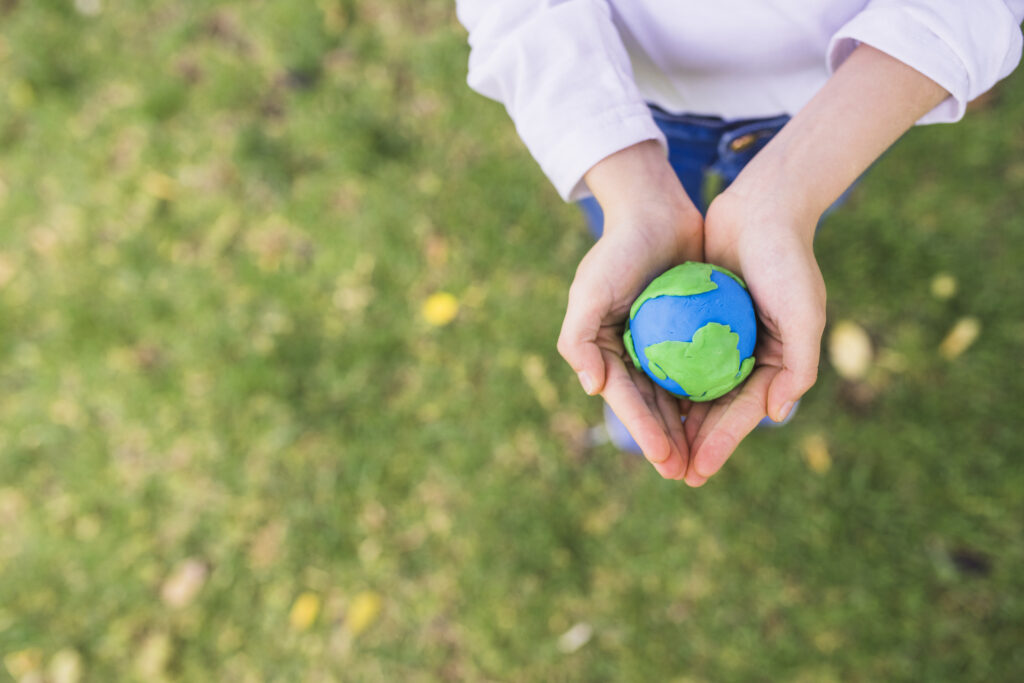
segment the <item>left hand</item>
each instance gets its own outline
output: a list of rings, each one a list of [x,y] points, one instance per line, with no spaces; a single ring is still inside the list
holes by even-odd
[[[802,213],[758,193],[747,193],[740,187],[727,189],[710,205],[705,222],[705,261],[726,267],[741,276],[746,282],[760,319],[755,370],[742,386],[710,403],[693,403],[685,423],[685,433],[692,453],[684,481],[697,487],[718,471],[743,439],[769,414],[774,421],[784,420],[796,402],[816,381],[821,339],[825,322],[825,286],[811,246],[818,217],[812,212]]]
[[[586,173],[587,182],[604,209],[604,233],[581,261],[570,288],[566,313],[558,343],[558,350],[578,375],[587,394],[600,393],[625,426],[658,473],[668,479],[681,479],[689,467],[689,451],[680,419],[689,404],[670,395],[633,367],[623,346],[622,331],[632,302],[648,283],[667,268],[687,260],[699,260],[703,250],[703,219],[678,180],[657,141],[645,141],[606,157]]]
[[[785,418],[797,399],[815,383],[825,318],[825,286],[812,249],[813,235],[821,214],[875,159],[907,129],[949,95],[940,85],[893,57],[866,44],[857,47],[823,87],[751,161],[728,188],[712,202],[705,219],[705,261],[727,267],[744,277],[761,321],[755,370],[741,387],[709,404],[693,404],[684,426],[691,456],[684,480],[698,486],[719,469],[740,442],[766,414],[778,422]]]
[[[689,451],[680,419],[690,402],[675,398],[634,367],[623,346],[623,330],[633,301],[652,279],[677,263],[700,259],[702,219],[696,209],[674,211],[669,201],[639,202],[637,209],[606,214],[604,234],[580,262],[569,292],[567,309],[558,344],[559,352],[580,376],[581,382],[589,393],[599,392],[626,427],[653,467],[665,479],[681,479],[688,469]]]

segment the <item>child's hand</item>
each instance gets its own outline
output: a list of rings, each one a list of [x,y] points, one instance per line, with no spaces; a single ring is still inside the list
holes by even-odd
[[[804,213],[763,196],[742,194],[742,190],[729,188],[710,205],[705,224],[705,260],[729,268],[745,279],[760,319],[755,370],[743,385],[713,403],[693,404],[684,427],[692,453],[685,480],[691,485],[700,485],[722,466],[737,446],[767,413],[773,420],[783,421],[799,398],[814,384],[817,376],[820,344],[825,322],[825,286],[811,244],[818,218],[814,212]]]
[[[577,373],[587,394],[601,393],[658,472],[665,478],[680,479],[687,472],[689,451],[680,417],[689,406],[652,383],[642,371],[636,370],[625,351],[622,339],[623,325],[634,299],[655,276],[672,266],[687,260],[702,260],[702,218],[686,194],[657,144],[651,141],[628,148],[600,162],[587,175],[588,184],[600,202],[605,215],[604,234],[581,261],[569,291],[568,306],[558,343],[559,351]]]
[[[694,404],[684,428],[693,453],[685,481],[696,486],[719,469],[739,443],[766,413],[776,420],[784,418],[795,401],[815,382],[825,315],[825,287],[810,244],[819,218],[831,203],[905,130],[949,95],[941,86],[902,62],[864,43],[859,45],[808,104],[756,155],[727,190],[709,206],[705,226],[705,260],[732,269],[746,279],[761,321],[756,370],[738,390],[710,404]]]

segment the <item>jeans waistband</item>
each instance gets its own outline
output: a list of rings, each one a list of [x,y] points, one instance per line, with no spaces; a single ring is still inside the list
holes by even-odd
[[[678,114],[670,113],[653,104],[649,104],[652,115],[668,139],[716,145],[719,162],[725,162],[742,157],[747,159],[755,154],[790,120],[790,116],[783,114],[770,117],[726,120],[720,117],[690,114],[686,113]]]

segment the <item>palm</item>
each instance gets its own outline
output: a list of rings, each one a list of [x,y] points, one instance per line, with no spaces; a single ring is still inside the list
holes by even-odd
[[[634,299],[653,278],[671,266],[683,261],[700,257],[700,245],[680,240],[673,225],[659,231],[647,226],[633,230],[621,230],[601,238],[582,260],[570,291],[569,304],[559,346],[568,359],[582,347],[599,354],[604,371],[602,396],[626,426],[645,455],[664,478],[682,479],[689,462],[689,450],[680,418],[688,406],[651,382],[642,372],[635,369],[625,351],[622,339],[623,326]]]
[[[824,316],[824,284],[809,244],[805,244],[791,226],[762,221],[741,240],[732,238],[740,232],[739,220],[750,220],[741,214],[713,206],[708,216],[706,235],[706,259],[735,271],[746,279],[760,321],[755,370],[742,386],[714,402],[697,405],[688,414],[685,431],[693,455],[686,479],[688,483],[699,485],[720,468],[742,440],[772,408],[772,416],[778,420],[787,396],[800,395],[813,383]]]

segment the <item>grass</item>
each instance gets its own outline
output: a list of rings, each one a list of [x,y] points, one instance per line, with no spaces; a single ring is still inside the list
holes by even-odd
[[[1009,681],[1024,678],[1024,526],[1020,354],[1024,344],[1024,134],[1024,72],[1001,84],[997,97],[960,124],[914,130],[882,160],[817,238],[832,322],[853,320],[871,335],[878,360],[862,382],[842,381],[828,364],[790,427],[754,434],[717,478],[698,492],[657,478],[646,465],[582,438],[601,416],[553,349],[569,279],[589,240],[575,210],[561,203],[519,143],[501,108],[465,88],[466,40],[447,2],[62,2],[0,3],[0,670],[0,680],[556,681]],[[981,322],[978,341],[953,361],[937,353],[942,338],[964,316]],[[437,291],[454,294],[460,307],[451,324],[429,325],[420,311]],[[930,293],[935,275],[953,275],[959,291],[943,300]],[[559,638],[577,624],[586,644],[566,654]],[[812,443],[824,444],[828,456],[805,457]]]

